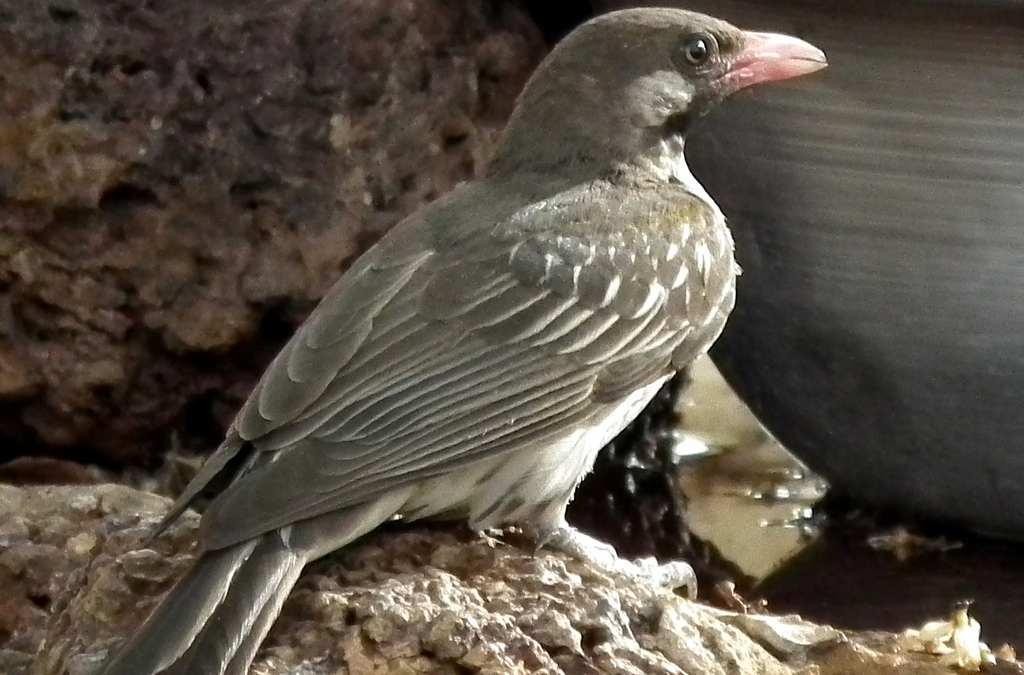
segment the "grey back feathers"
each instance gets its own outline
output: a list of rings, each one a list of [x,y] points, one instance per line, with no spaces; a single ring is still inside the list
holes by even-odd
[[[721,305],[732,289],[731,240],[713,210],[678,186],[654,182],[642,188],[602,183],[523,205],[505,218],[451,242],[446,232],[413,254],[391,253],[405,243],[385,241],[343,279],[272,363],[235,421],[236,434],[266,455],[218,497],[204,515],[203,544],[210,549],[229,545],[296,521],[368,501],[392,490],[500,453],[518,450],[596,415],[607,404],[671,371],[682,353],[687,360],[708,347],[725,317]],[[442,228],[447,209],[459,210],[474,190],[423,216]],[[730,273],[712,277],[708,271],[721,268]]]

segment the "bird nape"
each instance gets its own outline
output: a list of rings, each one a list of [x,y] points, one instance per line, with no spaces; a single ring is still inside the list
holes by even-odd
[[[721,331],[735,299],[733,241],[717,206],[691,175],[683,158],[684,120],[699,117],[739,88],[808,73],[826,66],[823,52],[793,37],[746,32],[710,17],[679,10],[647,8],[608,13],[580,26],[555,47],[526,84],[488,172],[406,218],[351,266],[268,367],[219,446],[171,512],[177,516],[206,484],[232,475],[201,518],[198,560],[142,627],[105,665],[104,674],[245,673],[305,564],[345,545],[389,519],[460,518],[476,529],[517,523],[543,543],[613,572],[696,593],[693,572],[684,562],[639,564],[618,558],[614,549],[567,526],[564,510],[599,449],[636,416],[665,380],[708,349]]]

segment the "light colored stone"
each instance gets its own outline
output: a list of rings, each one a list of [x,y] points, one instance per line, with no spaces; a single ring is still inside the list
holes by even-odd
[[[462,673],[552,675],[619,673],[626,675],[819,675],[895,673],[918,675],[947,672],[932,655],[900,653],[895,635],[858,644],[830,628],[816,626],[793,617],[745,616],[708,607],[631,579],[610,577],[554,552],[533,552],[458,529],[389,529],[373,534],[345,550],[308,566],[252,667],[256,675],[406,675]],[[11,609],[20,621],[9,639],[0,637],[0,665],[13,675],[24,671],[36,651],[32,675],[89,675],[152,608],[190,563],[197,517],[192,512],[151,543],[145,537],[170,503],[165,499],[113,486],[8,489],[1,492],[24,509],[16,515],[32,525],[16,542],[0,540],[0,583],[14,600]],[[69,505],[94,498],[103,508],[83,512]],[[35,542],[40,532],[65,533],[64,541]],[[49,617],[31,599],[48,598]],[[999,673],[1021,673],[1001,661]]]
[[[96,535],[90,532],[82,532],[68,539],[65,547],[68,552],[77,557],[85,556],[91,552],[96,546],[98,542]]]
[[[805,652],[808,648],[825,643],[844,639],[843,633],[833,628],[812,623],[794,615],[780,616],[753,614],[728,615],[725,620],[748,634],[774,654],[781,656],[788,656]]]

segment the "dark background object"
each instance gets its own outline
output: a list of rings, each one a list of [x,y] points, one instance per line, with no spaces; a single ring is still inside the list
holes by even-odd
[[[523,4],[527,12],[537,25],[548,44],[553,45],[577,26],[594,16],[594,3],[589,0],[561,0],[557,2],[551,2],[547,0],[525,0]]]
[[[698,128],[688,148],[692,168],[729,216],[742,268],[737,308],[712,355],[722,371],[772,432],[838,489],[862,500],[1013,537],[1024,536],[1024,212],[1024,2],[775,2],[687,0],[687,8],[711,12],[747,27],[788,32],[810,40],[828,52],[831,68],[811,80],[739,97]]]

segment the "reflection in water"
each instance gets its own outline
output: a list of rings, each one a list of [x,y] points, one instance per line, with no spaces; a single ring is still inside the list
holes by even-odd
[[[686,519],[691,532],[714,546],[720,555],[735,564],[746,574],[756,580],[762,579],[814,541],[817,535],[811,507],[823,495],[825,483],[807,472],[773,443],[766,442],[750,450],[725,452],[685,466],[680,472],[679,485],[687,498]]]

